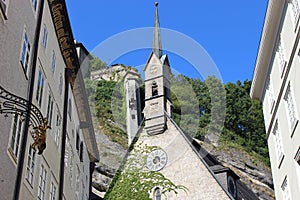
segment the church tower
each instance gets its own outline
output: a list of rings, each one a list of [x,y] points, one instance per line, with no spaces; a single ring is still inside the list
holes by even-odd
[[[144,111],[145,121],[145,129],[149,135],[154,135],[162,133],[166,128],[166,114],[170,116],[171,114],[170,88],[170,76],[171,72],[169,63],[167,55],[162,55],[162,46],[160,34],[160,29],[158,13],[158,4],[156,1],[156,9],[154,25],[153,42],[152,47],[152,51],[144,69],[145,77],[145,107]]]
[[[181,199],[218,199],[227,200],[236,198],[236,175],[216,161],[195,141],[188,135],[175,123],[171,117],[170,84],[171,71],[167,55],[163,55],[162,48],[158,15],[158,3],[156,3],[155,23],[152,50],[145,67],[145,106],[144,110],[145,126],[140,127],[130,147],[129,152],[118,176],[114,180],[107,195],[113,197],[125,195],[127,199],[141,199],[139,195],[143,195],[154,200]],[[130,117],[135,111],[128,107]],[[138,122],[130,118],[130,124],[135,124]],[[136,126],[132,126],[129,131],[136,130]],[[130,88],[134,90],[137,87],[133,84]],[[134,135],[129,134],[130,141]],[[233,192],[231,194],[228,188],[231,188]],[[131,92],[128,98],[131,98]]]

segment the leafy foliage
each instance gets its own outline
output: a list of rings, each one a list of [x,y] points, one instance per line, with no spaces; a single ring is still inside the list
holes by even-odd
[[[122,82],[118,83],[113,81],[104,81],[106,80],[93,81],[86,78],[85,82],[87,93],[89,97],[90,106],[94,116],[97,120],[94,127],[99,127],[103,132],[105,134],[110,137],[111,140],[120,144],[125,148],[127,148],[127,135],[125,130],[126,124],[126,116],[125,93]]]
[[[113,181],[110,186],[104,197],[107,200],[114,200],[118,199],[123,200],[151,200],[150,194],[153,189],[158,186],[162,189],[162,194],[169,192],[173,192],[177,193],[179,189],[186,191],[186,187],[179,185],[175,185],[172,181],[165,177],[161,172],[151,171],[146,168],[146,163],[147,155],[153,150],[158,148],[154,146],[146,146],[138,143],[134,149],[127,158],[126,163],[122,167],[116,174]]]
[[[97,57],[95,56],[94,55],[92,60],[91,58],[90,65],[90,71],[93,71],[103,69],[107,67],[107,63],[104,62]]]
[[[251,81],[246,80],[242,83],[238,80],[236,84],[232,83],[222,84],[220,80],[212,76],[203,81],[197,79],[189,78],[181,75],[174,78],[182,84],[176,84],[172,86],[172,91],[177,93],[171,96],[174,108],[174,117],[176,122],[185,130],[181,125],[185,123],[190,123],[189,121],[183,122],[183,120],[188,119],[182,116],[186,114],[182,112],[182,104],[190,104],[187,102],[177,97],[181,95],[191,94],[187,92],[181,79],[186,79],[193,89],[198,101],[199,119],[199,125],[196,130],[191,130],[195,133],[190,135],[200,140],[204,140],[212,134],[220,137],[219,138],[219,142],[225,145],[237,144],[249,152],[257,153],[263,162],[269,165],[269,161],[267,143],[265,133],[264,121],[261,103],[257,100],[252,100],[249,95],[251,85]],[[193,109],[192,105],[187,107]]]

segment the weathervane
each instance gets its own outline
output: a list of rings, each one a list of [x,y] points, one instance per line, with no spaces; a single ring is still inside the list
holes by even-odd
[[[52,127],[48,126],[48,122],[46,118],[44,118],[42,114],[38,108],[34,105],[25,99],[21,97],[15,95],[11,93],[6,90],[0,85],[0,114],[5,114],[5,118],[6,116],[7,118],[8,114],[12,114],[19,115],[23,121],[28,115],[30,118],[30,122],[29,126],[33,126],[34,131],[30,132],[35,142],[31,145],[35,150],[35,146],[38,146],[38,150],[39,150],[38,154],[42,154],[44,150],[46,147],[46,130],[51,128]]]

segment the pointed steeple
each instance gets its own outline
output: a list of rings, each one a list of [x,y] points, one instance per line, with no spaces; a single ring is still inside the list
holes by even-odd
[[[156,10],[154,26],[154,33],[153,38],[152,49],[153,53],[155,53],[158,58],[161,58],[162,54],[162,45],[160,35],[160,27],[158,13],[158,2],[155,2]]]

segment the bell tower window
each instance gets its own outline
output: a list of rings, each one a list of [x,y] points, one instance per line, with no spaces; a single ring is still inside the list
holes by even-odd
[[[152,96],[154,96],[158,95],[158,86],[156,82],[154,80],[152,83]]]

